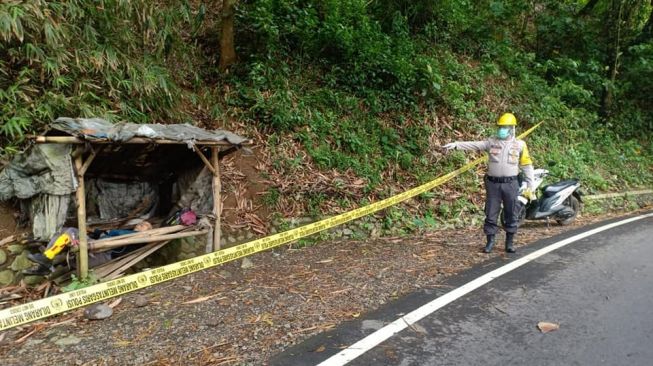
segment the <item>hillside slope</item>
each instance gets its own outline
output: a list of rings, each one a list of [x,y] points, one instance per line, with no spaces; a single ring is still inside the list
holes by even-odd
[[[588,10],[584,1],[496,1],[458,2],[248,0],[237,3],[234,21],[237,62],[220,72],[220,20],[227,16],[218,5],[181,1],[105,1],[102,8],[86,2],[41,1],[33,3],[12,2],[0,4],[0,85],[2,154],[8,156],[21,148],[25,134],[39,130],[57,116],[102,116],[116,121],[157,122],[191,122],[207,128],[224,128],[256,138],[255,156],[226,161],[227,206],[231,224],[256,226],[256,215],[265,220],[336,213],[394,194],[454,169],[473,157],[459,153],[443,157],[438,146],[454,139],[479,139],[492,133],[494,120],[503,112],[512,111],[519,117],[521,129],[544,120],[543,127],[528,140],[537,166],[548,166],[559,177],[579,177],[588,193],[653,186],[653,141],[651,104],[653,47],[650,35],[650,4],[646,1],[624,2],[618,17],[624,22],[617,39],[604,20],[616,16],[607,0]],[[388,227],[407,216],[411,225],[433,225],[478,214],[483,201],[480,170],[384,215]],[[611,44],[624,51],[619,62],[613,62]]]

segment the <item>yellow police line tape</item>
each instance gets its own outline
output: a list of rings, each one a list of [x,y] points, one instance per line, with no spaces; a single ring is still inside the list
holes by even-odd
[[[41,319],[147,287],[208,268],[213,267],[287,243],[339,225],[376,212],[421,194],[434,188],[471,169],[488,158],[484,156],[432,181],[389,198],[355,209],[351,211],[283,232],[225,249],[138,273],[70,292],[64,293],[6,309],[0,311],[0,331]],[[520,135],[519,139],[525,137],[541,125],[542,121]]]

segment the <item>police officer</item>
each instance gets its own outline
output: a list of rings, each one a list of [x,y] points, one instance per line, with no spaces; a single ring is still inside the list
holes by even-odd
[[[517,209],[517,198],[519,193],[518,174],[520,166],[523,170],[527,187],[523,195],[530,200],[535,198],[533,192],[533,170],[532,161],[525,142],[515,138],[515,127],[517,123],[516,117],[510,113],[504,113],[497,122],[498,128],[496,136],[491,137],[484,141],[463,141],[450,143],[442,146],[447,152],[456,149],[465,150],[486,151],[488,155],[488,171],[484,180],[486,191],[486,196],[484,232],[488,238],[484,249],[484,253],[490,253],[495,243],[495,238],[498,231],[497,218],[503,202],[506,237],[505,250],[509,253],[515,253],[513,243],[518,224]]]

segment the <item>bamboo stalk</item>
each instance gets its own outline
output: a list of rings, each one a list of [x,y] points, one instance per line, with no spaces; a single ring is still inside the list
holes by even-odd
[[[85,192],[84,177],[82,169],[83,164],[82,159],[82,154],[79,154],[75,159],[75,165],[77,172],[78,187],[76,192],[77,204],[78,231],[79,239],[79,254],[77,255],[78,267],[78,275],[81,280],[86,279],[88,275],[88,246],[86,230],[86,211]],[[79,146],[78,150],[83,149],[83,146]]]
[[[117,240],[122,240],[122,239],[138,237],[172,233],[180,231],[189,227],[188,226],[180,225],[174,226],[164,227],[160,228],[126,234],[118,236],[111,237],[94,240],[88,241],[93,245],[99,243],[105,243]]]
[[[84,175],[85,175],[86,172],[90,165],[97,155],[104,147],[100,147],[98,150],[92,149],[91,150],[91,154],[83,164],[80,169],[79,174]]]
[[[221,245],[220,241],[221,239],[221,200],[221,187],[219,163],[219,150],[216,146],[211,148],[212,154],[212,164],[214,169],[214,173],[212,182],[213,200],[213,213],[215,217],[215,221],[213,229],[213,250],[216,251],[220,249]]]
[[[153,139],[138,137],[134,137],[125,141],[115,141],[104,139],[82,139],[72,136],[34,136],[33,138],[36,143],[50,143],[73,144],[84,144],[88,143],[95,144],[170,144],[187,145],[186,141],[163,139]],[[210,140],[197,140],[192,142],[196,145],[213,146],[230,146],[235,145],[225,140],[218,141]],[[252,140],[246,140],[236,145],[252,145]]]
[[[209,231],[206,229],[197,230],[181,232],[172,234],[148,237],[144,238],[130,238],[122,240],[115,240],[110,242],[102,243],[95,243],[94,250],[98,251],[102,249],[108,249],[128,245],[148,243],[175,239],[192,236],[202,235],[207,233]]]
[[[215,175],[216,173],[215,169],[206,157],[200,150],[199,148],[195,147],[194,150],[203,162],[207,168],[211,171],[212,175]]]
[[[107,275],[106,280],[111,280],[120,276],[128,269],[168,243],[170,241],[159,242],[153,243],[147,247],[148,249],[142,253],[138,255],[133,256],[129,261],[120,267],[116,269]]]
[[[152,244],[139,248],[131,252],[126,255],[121,257],[115,258],[101,265],[94,268],[94,272],[99,278],[103,278],[114,271],[116,269],[128,262],[130,257],[137,255],[146,251]]]

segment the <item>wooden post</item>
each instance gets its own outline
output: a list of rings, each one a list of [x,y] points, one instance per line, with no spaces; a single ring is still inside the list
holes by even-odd
[[[215,251],[220,249],[221,231],[220,217],[221,211],[221,186],[219,164],[219,147],[211,147],[211,160],[213,167],[212,194],[213,192],[213,213],[215,216],[215,221],[213,231],[213,250]]]
[[[75,158],[75,165],[77,173],[78,187],[76,192],[77,204],[78,231],[79,235],[79,251],[77,257],[77,268],[78,276],[82,281],[88,277],[88,248],[86,230],[86,214],[85,195],[84,174],[82,157],[83,153],[79,153]],[[77,149],[83,149],[82,145]]]

